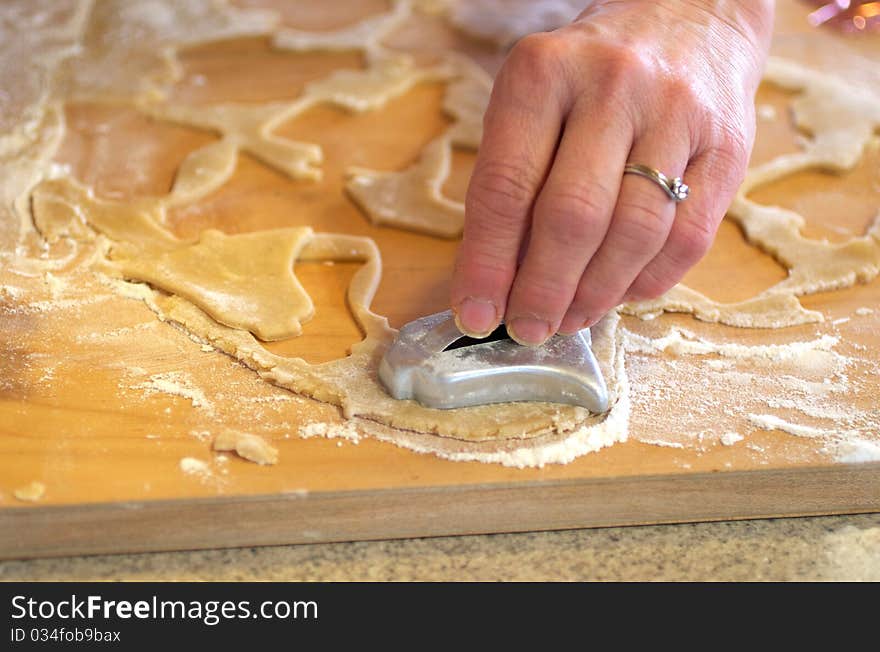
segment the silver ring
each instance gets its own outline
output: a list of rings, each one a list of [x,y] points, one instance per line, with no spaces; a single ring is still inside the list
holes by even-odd
[[[676,202],[684,201],[688,196],[690,189],[679,176],[670,180],[665,174],[654,168],[639,164],[627,164],[624,169],[624,174],[629,173],[640,175],[653,181],[661,187],[670,199]]]

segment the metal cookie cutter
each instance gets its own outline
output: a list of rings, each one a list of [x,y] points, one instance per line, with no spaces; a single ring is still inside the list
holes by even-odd
[[[405,325],[384,355],[379,368],[379,377],[390,395],[397,399],[414,399],[426,407],[446,409],[513,401],[540,401],[580,405],[595,413],[607,412],[609,402],[607,388],[591,348],[591,332],[585,329],[572,336],[555,335],[540,347],[525,347],[509,339],[493,341],[469,340],[457,329],[451,310],[416,319]],[[451,346],[461,340],[474,343],[456,348]]]

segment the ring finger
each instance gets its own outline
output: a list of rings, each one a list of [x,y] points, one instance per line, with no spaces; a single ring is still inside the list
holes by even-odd
[[[619,303],[630,286],[642,270],[661,250],[670,232],[676,213],[676,204],[656,181],[634,174],[624,174],[609,229],[601,245],[586,267],[573,300],[559,328],[561,333],[572,333],[591,325]],[[656,131],[641,136],[632,148],[627,162],[655,167],[671,178],[682,176],[687,165],[690,152],[688,144],[666,132]]]

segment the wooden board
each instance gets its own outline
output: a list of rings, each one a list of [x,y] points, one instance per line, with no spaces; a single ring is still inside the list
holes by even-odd
[[[653,424],[642,420],[630,440],[566,465],[524,470],[474,463],[454,463],[368,439],[357,443],[296,437],[300,424],[339,420],[337,409],[275,389],[221,353],[204,351],[184,333],[160,321],[140,302],[110,295],[66,309],[0,310],[0,558],[250,545],[871,511],[880,510],[880,464],[833,464],[815,442],[776,431],[750,433],[751,446],[663,447],[638,441],[670,436],[677,414],[657,414]],[[244,155],[231,182],[198,204],[173,211],[168,222],[182,235],[213,227],[235,232],[307,223],[317,230],[367,235],[378,241],[384,260],[384,277],[373,307],[397,325],[447,306],[448,280],[456,243],[370,225],[342,191],[343,170],[352,165],[394,170],[407,164],[448,123],[440,109],[442,84],[422,84],[381,111],[353,116],[332,108],[316,108],[279,129],[282,135],[322,144],[326,159],[323,182],[293,182]],[[104,197],[165,194],[182,159],[214,135],[149,120],[125,105],[72,104],[67,107],[68,133],[57,158]],[[292,55],[271,50],[266,39],[251,38],[194,47],[182,54],[184,77],[174,90],[174,99],[195,103],[222,100],[253,101],[294,97],[306,80],[358,62],[353,54]],[[808,172],[760,191],[762,201],[796,206],[806,214],[809,236],[839,238],[841,225],[861,232],[880,206],[880,154],[875,147],[854,172],[841,178]],[[315,302],[318,313],[300,338],[267,346],[275,352],[319,362],[340,357],[360,336],[344,304],[344,291],[356,265],[297,264],[296,272]],[[692,286],[726,302],[745,298],[785,277],[785,269],[745,242],[735,225],[724,223],[713,251],[685,280]],[[252,430],[270,439],[282,455],[277,467],[261,467],[231,456],[223,463],[210,452],[206,437],[220,425]],[[502,56],[451,31],[438,19],[425,18],[394,37],[399,43],[423,52],[458,46],[494,69]],[[741,331],[699,324],[684,316],[665,316],[648,325],[626,320],[632,329],[685,325],[704,334],[748,344],[815,338],[815,325],[779,331]],[[761,127],[754,162],[797,147],[782,91],[763,87],[757,101],[778,107],[781,120]],[[880,283],[876,282],[804,300],[831,320],[850,317],[859,306],[880,306]],[[869,361],[880,362],[880,312],[872,317],[840,324],[840,337],[864,347]],[[193,399],[137,389],[151,374],[182,373],[202,395]],[[309,11],[287,15],[289,23],[317,30],[355,17],[351,10],[332,15],[312,1]],[[805,32],[801,4],[780,2],[780,33]],[[462,198],[473,157],[459,152],[446,193]],[[14,500],[12,491],[35,480],[45,483],[46,495],[36,504]],[[853,409],[873,407],[880,385],[875,375],[872,387],[853,396]],[[179,466],[185,456],[207,461],[208,472],[186,474]],[[880,53],[877,37],[846,42],[857,51]],[[40,301],[44,288],[18,301]]]

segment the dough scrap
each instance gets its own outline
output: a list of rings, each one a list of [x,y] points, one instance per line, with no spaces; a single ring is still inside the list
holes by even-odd
[[[59,148],[64,131],[63,101],[103,102],[108,101],[136,102],[162,99],[182,73],[176,54],[180,48],[225,38],[271,33],[280,19],[274,11],[234,8],[225,0],[194,0],[186,3],[157,0],[60,0],[50,3],[0,2],[0,60],[23,64],[0,66],[0,157],[0,250],[7,252],[17,247],[19,252],[28,252],[28,266],[57,270],[77,258],[76,252],[60,262],[32,254],[44,243],[35,231],[28,204],[30,191],[40,180],[52,176],[51,158]]]
[[[275,465],[279,460],[278,450],[270,445],[261,436],[232,430],[227,430],[217,435],[212,442],[212,449],[219,452],[227,452],[234,451],[242,458],[261,465]]]
[[[22,487],[16,489],[12,492],[16,499],[27,502],[35,502],[41,499],[45,493],[46,487],[42,482],[37,481],[34,481]]]

